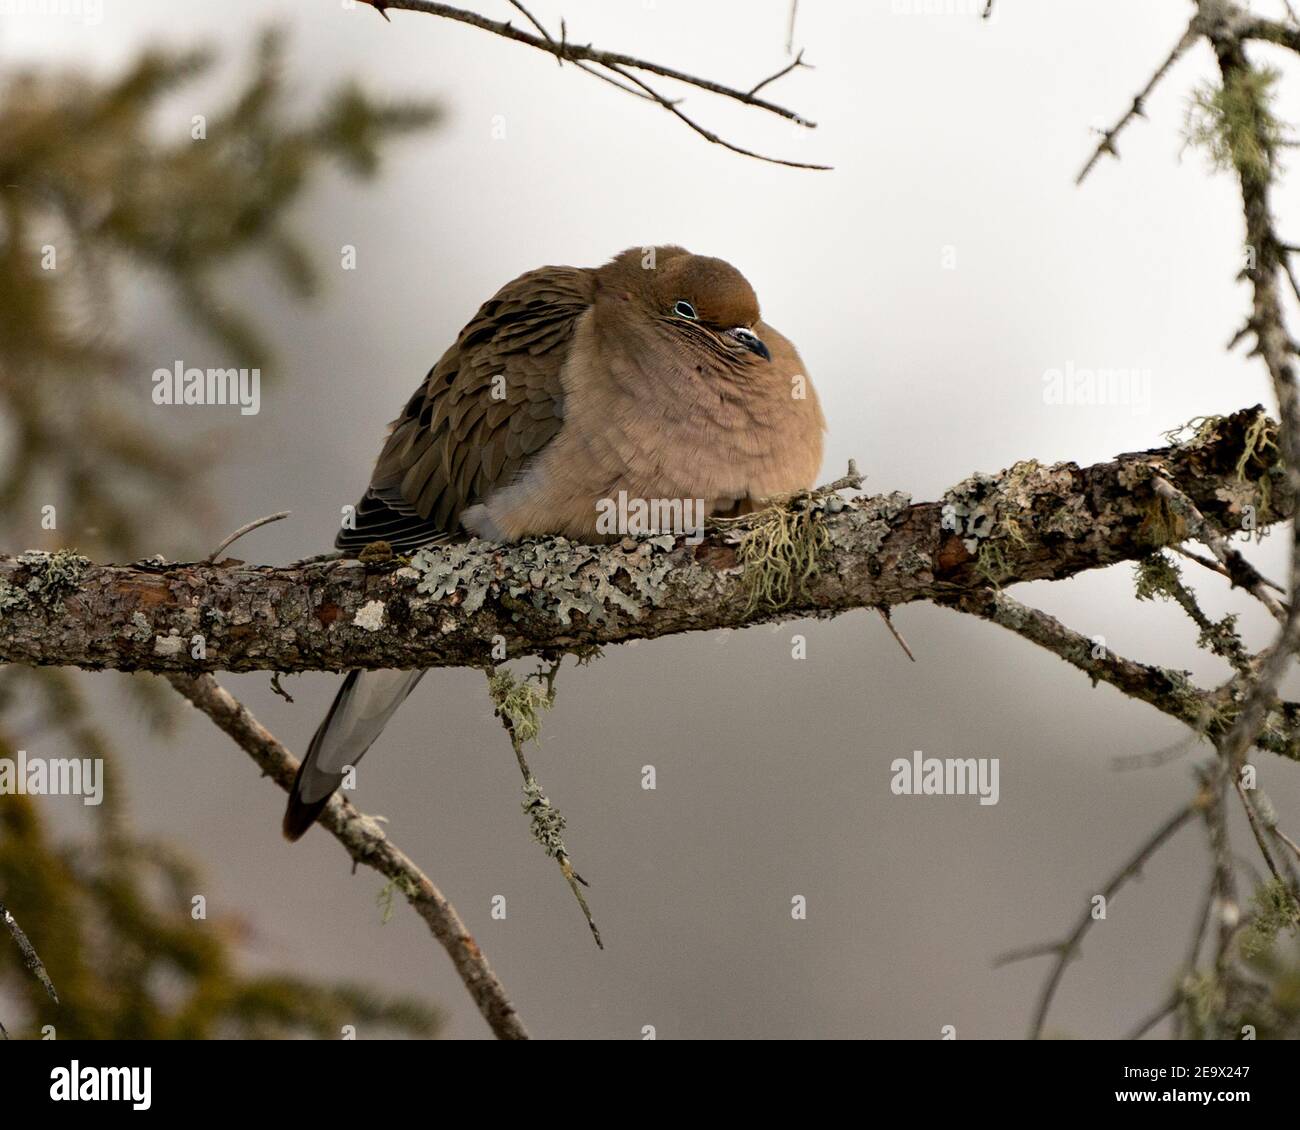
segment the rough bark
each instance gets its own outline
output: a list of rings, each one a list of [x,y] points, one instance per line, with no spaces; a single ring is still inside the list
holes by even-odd
[[[0,662],[174,672],[478,666],[525,654],[575,651],[628,640],[931,600],[951,604],[962,594],[1028,580],[1059,579],[1147,554],[1188,537],[1184,522],[1152,488],[1153,474],[1173,482],[1208,520],[1229,533],[1253,525],[1259,529],[1291,515],[1294,501],[1273,444],[1274,428],[1257,407],[1204,425],[1190,441],[1093,465],[1021,463],[997,475],[973,475],[936,501],[913,504],[899,494],[843,500],[822,494],[803,502],[826,531],[816,573],[781,608],[753,596],[758,566],[744,563],[763,536],[763,514],[746,525],[712,530],[698,546],[663,538],[590,547],[555,538],[502,547],[476,542],[427,550],[410,560],[334,561],[283,568],[247,565],[242,562],[98,565],[65,554],[0,557]]]

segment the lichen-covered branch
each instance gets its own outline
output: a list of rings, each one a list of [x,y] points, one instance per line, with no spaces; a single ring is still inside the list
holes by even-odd
[[[901,493],[846,499],[822,491],[791,502],[792,510],[770,510],[712,530],[697,546],[666,536],[593,547],[557,538],[503,546],[478,541],[424,550],[407,560],[366,553],[366,561],[326,561],[280,569],[237,562],[95,565],[68,553],[0,557],[0,662],[175,672],[491,666],[503,656],[581,654],[606,643],[940,599],[1023,581],[1061,578],[1145,555],[1188,537],[1186,525],[1154,491],[1153,475],[1172,482],[1220,530],[1259,529],[1291,515],[1295,498],[1260,408],[1204,423],[1188,441],[1087,467],[1022,462],[997,475],[974,475],[932,502],[913,504]]]
[[[1144,663],[1122,656],[1098,640],[1085,636],[1038,609],[1032,608],[995,589],[982,589],[942,601],[954,609],[996,623],[1064,660],[1093,680],[1111,685],[1128,697],[1144,703],[1187,725],[1196,734],[1212,742],[1224,739],[1253,686],[1253,672],[1240,672],[1218,688],[1206,689],[1196,686],[1187,671]],[[1270,704],[1265,724],[1256,736],[1255,745],[1289,759],[1300,761],[1300,706],[1274,697]]]
[[[1221,140],[1217,151],[1236,174],[1241,191],[1247,247],[1254,252],[1254,262],[1243,272],[1252,287],[1252,311],[1246,326],[1255,339],[1255,350],[1267,367],[1278,403],[1280,424],[1276,441],[1283,455],[1287,485],[1293,496],[1300,492],[1300,392],[1296,379],[1296,345],[1288,332],[1279,293],[1286,251],[1276,229],[1272,206],[1272,190],[1283,142],[1281,125],[1271,111],[1270,87],[1276,75],[1251,65],[1243,41],[1249,16],[1241,6],[1226,0],[1197,0],[1198,18],[1215,54],[1223,84],[1213,105],[1212,125]],[[1270,702],[1300,643],[1300,523],[1293,522],[1289,593],[1291,601],[1274,645],[1261,661],[1255,686],[1220,749],[1224,757],[1235,766],[1240,765],[1265,722]]]
[[[26,967],[36,977],[55,1004],[59,1004],[59,998],[54,985],[39,955],[26,934],[5,905],[0,901],[0,922],[4,923],[8,932],[18,947]],[[2,1023],[0,1023],[0,1038],[7,1040],[8,1035]]]
[[[604,950],[602,938],[582,889],[587,883],[574,868],[563,835],[568,822],[551,801],[530,767],[524,752],[524,743],[536,739],[540,731],[539,714],[553,705],[555,693],[554,684],[561,660],[557,660],[547,669],[537,673],[533,678],[519,681],[507,670],[488,670],[487,677],[489,694],[509,739],[524,781],[523,812],[529,816],[533,837],[548,855],[556,859],[562,873],[582,911],[597,948]]]
[[[493,1033],[500,1039],[527,1039],[527,1033],[504,989],[454,907],[421,869],[390,841],[378,823],[354,807],[341,792],[334,794],[318,822],[340,841],[354,861],[377,870],[401,891],[451,958],[455,969]],[[168,678],[177,691],[206,714],[241,747],[285,791],[291,790],[298,767],[297,759],[253,715],[210,676],[190,677],[175,673]]]

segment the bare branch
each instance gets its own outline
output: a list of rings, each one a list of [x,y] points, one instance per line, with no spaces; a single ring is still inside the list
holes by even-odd
[[[1145,101],[1177,61],[1199,39],[1199,30],[1194,19],[1176,45],[1139,93],[1134,97],[1129,108],[1114,126],[1104,131],[1102,138],[1076,178],[1076,185],[1081,184],[1104,154],[1119,157],[1115,144],[1120,133],[1135,117],[1145,117]]]
[[[1069,962],[1077,955],[1080,944],[1094,921],[1093,907],[1090,901],[1085,907],[1071,932],[1063,941],[1042,947],[1040,952],[1055,952],[1057,957],[1040,993],[1029,1035],[1030,1040],[1041,1038],[1051,1004]],[[1126,882],[1137,875],[1153,855],[1185,824],[1202,810],[1203,800],[1199,797],[1176,811],[1123,865],[1111,878],[1099,894],[1109,903]]]
[[[1273,878],[1279,882],[1284,882],[1271,853],[1269,849],[1259,817],[1254,804],[1242,784],[1239,776],[1235,776],[1233,783],[1248,818],[1248,822],[1264,860]]]
[[[1198,564],[1207,569],[1233,582],[1233,575],[1222,565],[1181,545],[1170,547],[1175,553]],[[1260,579],[1262,583],[1277,592],[1286,593],[1284,587],[1268,578],[1260,575]]]
[[[421,869],[394,845],[377,822],[356,809],[340,792],[334,794],[319,821],[345,848],[354,861],[378,871],[399,888],[450,957],[459,976],[494,1034],[500,1039],[527,1039],[527,1033],[504,989],[454,907]],[[177,673],[167,676],[175,689],[213,720],[286,792],[291,790],[298,767],[297,759],[242,705],[209,675],[192,677]]]
[[[906,641],[893,623],[892,616],[888,608],[877,606],[876,611],[895,640],[911,662],[916,662],[916,658]]]
[[[226,537],[212,552],[206,560],[210,563],[215,562],[222,551],[246,534],[264,525],[289,517],[292,511],[282,511],[259,518],[244,525]]]
[[[1238,38],[1270,43],[1287,48],[1300,54],[1300,27],[1291,24],[1256,16],[1249,16],[1236,25],[1235,30]]]
[[[660,105],[705,139],[739,154],[767,162],[796,168],[827,170],[829,166],[770,157],[728,142],[678,109],[676,101],[665,97],[632,72],[642,72],[673,80],[778,116],[807,128],[816,128],[816,124],[791,110],[758,97],[758,91],[798,67],[806,67],[801,54],[794,62],[745,91],[696,76],[644,59],[569,42],[564,29],[558,39],[548,32],[536,17],[518,0],[508,0],[532,25],[537,34],[514,27],[511,23],[491,19],[475,12],[432,0],[364,0],[387,18],[387,11],[395,9],[424,13],[460,22],[552,54],[560,62],[571,61],[585,72]],[[621,82],[600,71],[597,66],[625,80]]]
[[[610,69],[638,87],[695,132],[709,141],[738,154],[769,163],[791,167],[827,171],[831,166],[800,162],[768,156],[732,143],[697,122],[682,111],[676,102],[665,97],[629,70],[615,64],[607,64]]]
[[[801,67],[812,69],[811,65],[803,63],[803,53],[802,48],[792,62],[768,77],[763,79],[747,92],[752,96],[760,90],[794,70]]]
[[[55,1004],[59,1004],[59,997],[51,979],[35,948],[10,911],[0,902],[0,917],[19,949],[26,967],[40,982],[48,995]]]
[[[1139,1040],[1162,1020],[1174,1013],[1181,1004],[1184,996],[1180,990],[1175,990],[1166,998],[1164,1002],[1132,1029],[1126,1038],[1130,1040]]]

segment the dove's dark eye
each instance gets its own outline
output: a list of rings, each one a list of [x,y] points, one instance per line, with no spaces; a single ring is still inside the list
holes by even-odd
[[[697,320],[697,314],[693,306],[688,302],[684,300],[678,300],[673,307],[673,312],[677,315],[686,319]]]

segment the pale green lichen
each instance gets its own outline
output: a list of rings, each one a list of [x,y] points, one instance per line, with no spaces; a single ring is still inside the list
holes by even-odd
[[[1235,467],[1237,480],[1243,482],[1250,481],[1247,472],[1252,460],[1257,459],[1269,466],[1280,458],[1277,424],[1261,408],[1245,429],[1242,439],[1242,450]],[[1170,445],[1190,449],[1200,448],[1219,439],[1222,427],[1230,418],[1220,415],[1196,416],[1184,424],[1163,433],[1163,437]],[[1267,448],[1274,453],[1271,458],[1263,454]]]
[[[141,643],[149,641],[153,635],[152,627],[147,617],[141,612],[137,610],[132,613],[131,620],[131,628],[124,633],[128,638]]]
[[[1095,528],[1095,519],[1090,511],[1087,499],[1080,494],[1067,499],[1051,513],[1043,523],[1043,533],[1048,534],[1059,534],[1071,539],[1083,538]]]
[[[1051,532],[1073,537],[1083,535],[1095,525],[1090,515],[1076,505],[1072,465],[1044,466],[1032,459],[1018,462],[1000,474],[975,473],[949,490],[941,501],[941,522],[944,529],[959,535],[967,552],[976,559],[976,571],[994,587],[1011,575],[1004,546],[1007,542],[1022,548],[1030,544],[1030,535],[1042,522],[1041,532]],[[1063,506],[1041,518],[1035,518],[1035,505],[1052,496],[1063,500]]]
[[[899,560],[896,568],[899,574],[909,577],[918,577],[925,574],[931,574],[934,568],[934,563],[932,557],[914,544],[909,546]]]
[[[1244,181],[1268,182],[1276,168],[1278,151],[1288,143],[1284,124],[1273,112],[1274,86],[1281,74],[1273,67],[1243,67],[1233,69],[1222,86],[1203,84],[1195,90],[1188,108],[1185,131],[1188,141],[1205,149],[1215,167],[1222,170],[1236,169]]]
[[[823,558],[832,545],[846,546],[869,555],[878,552],[892,528],[892,520],[912,503],[909,495],[901,492],[849,500],[829,491],[809,493],[780,499],[759,512],[738,518],[714,519],[711,524],[727,532],[729,541],[736,545],[749,612],[758,607],[777,609],[785,607],[804,593],[820,572]],[[828,523],[825,518],[852,509],[856,519],[853,523]]]
[[[987,541],[980,545],[975,567],[978,574],[989,584],[994,587],[1000,587],[1001,583],[1012,575],[1001,545],[994,541]]]
[[[1247,479],[1246,470],[1252,458],[1258,457],[1263,460],[1262,450],[1269,447],[1276,453],[1274,459],[1280,457],[1280,450],[1276,441],[1278,436],[1277,424],[1261,411],[1247,428],[1243,441],[1243,450],[1236,465],[1237,479],[1243,481]]]
[[[521,805],[523,811],[531,818],[531,835],[543,848],[546,854],[551,857],[568,855],[563,835],[567,822],[565,818],[552,804],[535,778],[530,775],[523,786],[524,799]]]
[[[410,569],[418,576],[417,591],[440,600],[461,592],[463,609],[471,613],[479,610],[490,596],[519,599],[569,625],[573,613],[582,612],[590,623],[607,623],[616,610],[638,618],[646,605],[657,605],[662,598],[664,580],[672,568],[667,556],[675,541],[671,536],[659,536],[645,540],[624,542],[615,547],[586,545],[563,537],[528,541],[505,548],[476,538],[461,544],[423,549],[411,558]],[[620,579],[631,587],[631,594],[619,586]]]
[[[394,911],[395,901],[395,894],[399,891],[408,897],[413,897],[418,893],[418,889],[413,881],[405,876],[390,878],[376,896],[376,903],[381,911],[381,921],[385,926],[391,919]]]
[[[1212,970],[1188,975],[1183,984],[1183,996],[1190,1013],[1200,1029],[1213,1028],[1226,1007],[1227,995],[1223,986]]]
[[[29,607],[31,602],[25,591],[6,580],[0,578],[0,613],[25,610]]]
[[[1169,445],[1187,448],[1200,448],[1217,437],[1219,427],[1227,418],[1220,415],[1200,415],[1163,433],[1162,436]]]
[[[64,609],[62,597],[76,590],[82,575],[90,563],[89,559],[71,550],[60,550],[53,553],[30,551],[20,555],[15,559],[19,565],[26,568],[29,576],[24,588],[29,600],[57,613],[62,613]]]
[[[891,492],[891,494],[859,498],[846,505],[856,514],[853,524],[829,524],[828,529],[832,544],[843,546],[847,545],[855,551],[871,555],[879,552],[893,528],[893,520],[911,505],[911,496],[904,492]],[[832,502],[841,500],[827,498],[826,513],[835,513]],[[932,567],[928,557],[921,554],[925,568]]]
[[[828,544],[829,539],[820,511],[806,504],[797,509],[788,508],[784,503],[770,507],[760,513],[740,535],[738,557],[743,569],[742,583],[748,595],[748,611],[758,607],[784,608],[806,590],[808,584],[818,574],[821,556]]]
[[[1300,905],[1285,883],[1279,879],[1272,879],[1256,888],[1251,897],[1252,911],[1248,924],[1242,933],[1239,945],[1243,956],[1249,958],[1262,954],[1271,949],[1278,935],[1284,930],[1295,932],[1300,924]]]
[[[1241,434],[1241,451],[1235,463],[1235,478],[1222,481],[1214,490],[1214,496],[1223,506],[1222,525],[1226,528],[1254,529],[1257,539],[1264,536],[1267,527],[1258,522],[1258,512],[1272,510],[1273,477],[1280,462],[1277,425],[1262,409],[1258,409]],[[1202,448],[1223,438],[1225,425],[1237,418],[1213,415],[1196,417],[1163,434],[1168,443],[1188,450]],[[1149,512],[1144,523],[1143,534],[1151,544],[1167,544],[1180,540],[1186,533],[1186,523],[1180,515],[1175,514],[1163,499]],[[1252,464],[1263,467],[1257,478],[1251,478]]]
[[[1237,630],[1237,616],[1231,612],[1216,622],[1207,616],[1200,607],[1194,594],[1184,581],[1178,564],[1162,552],[1155,552],[1135,563],[1135,596],[1140,600],[1166,599],[1178,604],[1199,628],[1198,646],[1224,658],[1241,668],[1248,662],[1243,642]]]
[[[537,682],[526,679],[518,682],[509,671],[498,669],[489,676],[489,692],[498,714],[508,721],[513,738],[521,745],[537,739],[541,728],[541,713],[553,705],[553,695]]]
[[[373,600],[364,604],[356,613],[353,619],[353,625],[371,632],[379,630],[383,626],[385,607],[383,601]]]
[[[1176,600],[1181,586],[1181,572],[1176,564],[1165,553],[1153,553],[1137,562],[1134,567],[1136,596],[1139,600],[1153,600],[1157,598]]]

